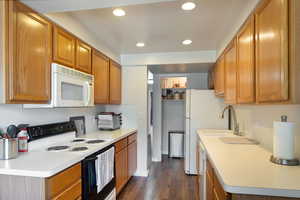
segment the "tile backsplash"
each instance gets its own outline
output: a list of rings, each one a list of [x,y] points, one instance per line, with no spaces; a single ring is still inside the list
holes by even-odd
[[[41,109],[24,109],[22,105],[10,105],[0,104],[0,129],[5,129],[10,124],[14,124],[27,123],[31,125],[36,125],[54,123],[59,122],[68,121],[70,116],[85,116],[86,126],[86,131],[89,132],[97,130],[97,127],[95,118],[96,114],[105,110],[104,106],[98,106],[87,108],[63,108]]]
[[[296,123],[296,136],[295,140],[296,148],[296,157],[300,158],[300,105],[240,105],[235,106],[239,123],[240,123],[240,128],[243,133],[247,136],[255,139],[259,141],[264,148],[271,152],[273,148],[273,121],[280,121],[280,117],[283,115],[288,115],[288,121]]]

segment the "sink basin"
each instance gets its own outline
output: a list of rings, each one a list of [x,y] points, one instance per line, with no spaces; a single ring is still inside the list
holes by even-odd
[[[228,130],[212,129],[202,129],[197,131],[199,132],[197,133],[205,134],[203,135],[210,136],[225,136],[229,134],[233,134],[233,131],[232,130]]]
[[[255,145],[259,144],[259,142],[255,140],[249,138],[241,137],[222,137],[218,138],[224,143],[229,144],[242,144]]]

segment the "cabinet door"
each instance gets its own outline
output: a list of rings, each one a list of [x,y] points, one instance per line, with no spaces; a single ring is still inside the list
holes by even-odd
[[[8,17],[8,52],[9,56],[8,60],[9,66],[8,68],[7,103],[47,103],[50,99],[50,74],[52,51],[51,53],[52,45],[52,27],[51,23],[23,4],[17,1],[8,1],[9,16]]]
[[[127,147],[116,153],[115,157],[116,171],[116,189],[117,193],[119,193],[127,182],[128,178],[128,171],[127,154]]]
[[[121,104],[121,66],[115,62],[111,60],[110,63],[110,104]]]
[[[254,16],[251,16],[245,24],[240,31],[237,36],[237,103],[255,103],[255,77],[254,44]]]
[[[109,59],[100,53],[96,51],[93,51],[92,64],[92,69],[94,77],[94,100],[95,104],[108,104],[109,102]]]
[[[206,174],[206,199],[209,200],[214,200],[214,193],[213,184],[213,180],[211,176],[207,173]]]
[[[236,41],[234,40],[230,45],[227,50],[225,54],[225,103],[230,104],[235,104],[236,102],[236,98],[237,80],[236,82],[237,76],[237,69],[236,46]]]
[[[257,80],[256,88],[257,102],[272,102],[288,100],[288,0],[263,0],[262,2],[255,12],[256,34],[256,76]]]
[[[84,72],[87,73],[91,74],[92,68],[92,48],[86,44],[82,42],[79,40],[77,40],[76,45],[76,69]]]
[[[137,142],[136,141],[132,142],[132,143],[128,145],[128,179],[132,177],[136,171],[137,167]]]
[[[72,67],[75,67],[75,48],[76,40],[74,36],[68,33],[60,28],[56,26],[54,27],[53,38],[53,58],[54,62],[57,62],[64,65]]]
[[[224,57],[225,56],[221,55],[217,62],[215,72],[215,86],[216,84],[215,92],[217,96],[224,96]]]

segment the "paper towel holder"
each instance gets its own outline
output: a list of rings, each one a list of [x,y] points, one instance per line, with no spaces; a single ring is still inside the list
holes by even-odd
[[[279,165],[292,166],[298,166],[300,163],[298,159],[293,159],[289,160],[285,159],[277,158],[272,155],[270,159],[270,161],[274,163]]]

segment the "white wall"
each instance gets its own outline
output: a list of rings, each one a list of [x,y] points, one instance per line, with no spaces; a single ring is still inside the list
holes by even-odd
[[[187,74],[187,78],[188,78],[187,82],[188,88],[193,89],[208,89],[208,73],[189,73],[191,74]]]
[[[170,52],[160,53],[138,54],[125,54],[121,55],[121,59],[122,65],[138,65],[169,64],[173,64],[194,63],[210,63],[215,62],[216,58],[216,51],[192,51],[188,52]]]
[[[135,66],[133,67],[122,67],[122,105],[112,105],[106,106],[106,111],[121,112],[123,120],[123,128],[137,128],[138,132],[137,139],[138,164],[137,169],[136,176],[148,176],[147,159],[147,147],[148,143],[147,138],[148,133],[147,132],[147,90],[148,92],[147,83],[147,66]]]
[[[0,104],[0,128],[6,130],[7,125],[14,124],[27,123],[31,125],[36,125],[54,123],[58,122],[69,121],[69,117],[74,116],[85,116],[87,132],[91,132],[97,130],[97,127],[95,118],[96,114],[104,110],[105,108],[100,106],[88,108],[64,108],[42,109],[24,109],[22,105],[10,105]]]
[[[250,106],[243,105],[235,106],[237,111],[238,121],[240,122],[241,130],[248,136],[257,139],[261,144],[264,148],[271,152],[273,148],[273,121],[280,121],[280,117],[283,115],[288,115],[288,121],[291,121],[297,123],[296,136],[296,155],[300,160],[300,105],[248,105]]]
[[[152,142],[153,140],[152,147],[152,161],[156,162],[160,162],[162,159],[161,153],[162,154],[161,148],[162,144],[162,105],[161,96],[160,75],[156,74],[154,74],[153,94],[153,135]]]
[[[163,128],[162,135],[162,154],[168,154],[169,140],[169,136],[168,132],[172,130],[184,131],[185,127],[184,128],[185,117],[184,119],[185,113],[185,102],[183,101],[163,101],[162,108],[162,116],[163,114],[162,121]]]
[[[79,38],[91,45],[102,52],[109,57],[117,61],[118,62],[120,62],[120,56],[112,47],[108,47],[106,46],[93,34],[82,24],[77,21],[71,16],[67,13],[53,13],[45,15],[48,17],[56,23],[63,27],[67,30],[75,35]]]

